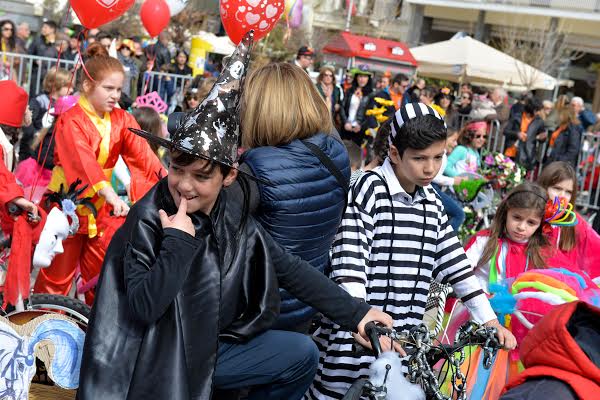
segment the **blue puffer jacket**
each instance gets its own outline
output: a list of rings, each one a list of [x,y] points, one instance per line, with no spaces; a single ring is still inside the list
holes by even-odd
[[[259,184],[260,196],[260,205],[255,216],[276,242],[289,252],[309,262],[316,268],[323,272],[329,263],[329,251],[341,219],[342,212],[345,205],[345,194],[335,178],[313,153],[299,140],[294,140],[291,144],[275,147],[261,147],[249,150],[243,156],[243,160],[252,170],[255,175],[271,182],[273,186]],[[281,289],[281,315],[274,328],[279,329],[292,328],[311,319],[316,311]],[[320,147],[348,180],[350,174],[349,159],[344,145],[329,135],[320,133],[307,140]]]

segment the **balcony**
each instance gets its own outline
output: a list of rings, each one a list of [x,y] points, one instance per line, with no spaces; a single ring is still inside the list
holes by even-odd
[[[354,0],[354,6],[357,12],[352,16],[351,31],[358,34],[370,35],[380,37],[385,37],[397,39],[404,37],[409,26],[398,19],[400,12],[399,8],[400,2],[397,0]],[[332,30],[345,30],[347,14],[346,0],[321,0],[315,8],[313,23],[315,27]]]
[[[568,18],[593,21],[600,21],[600,0],[407,0],[408,3],[422,5],[477,10],[493,12],[524,14],[551,17]]]

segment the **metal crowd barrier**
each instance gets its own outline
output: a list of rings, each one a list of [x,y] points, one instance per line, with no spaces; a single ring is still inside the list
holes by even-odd
[[[173,112],[176,106],[183,103],[185,91],[194,78],[190,75],[181,75],[163,72],[147,71],[144,74],[144,81],[140,89],[146,93],[156,91],[159,95],[169,106],[166,114]]]
[[[0,80],[5,79],[12,79],[32,95],[35,95],[42,92],[43,79],[48,71],[56,67],[57,61],[55,58],[42,57],[25,54],[4,52],[0,52],[0,60],[7,62],[0,69]],[[185,90],[194,77],[161,72],[147,71],[144,76],[147,81],[147,92],[156,90],[164,101],[169,103],[174,95],[178,95],[181,99]],[[75,65],[75,61],[61,59],[58,67],[71,71]]]
[[[42,57],[16,53],[0,52],[0,59],[7,62],[0,70],[0,80],[5,79],[12,79],[20,86],[27,90],[32,96],[42,92],[43,79],[48,71],[56,67],[57,61],[55,58]],[[71,70],[75,64],[75,61],[61,59],[59,62],[59,67],[67,70]]]
[[[504,148],[505,138],[500,128],[500,120],[494,120],[489,123],[488,133],[488,137],[486,143],[486,149],[491,152],[502,152]]]
[[[599,202],[600,192],[598,188],[600,185],[600,163],[599,159],[600,153],[600,133],[585,133],[582,138],[582,148],[579,155],[577,172],[578,178],[578,197],[575,205],[581,208],[584,213],[593,212],[598,212],[600,208]]]

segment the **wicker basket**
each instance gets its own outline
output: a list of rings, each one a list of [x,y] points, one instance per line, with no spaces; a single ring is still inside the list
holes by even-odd
[[[51,386],[32,383],[30,387],[29,396],[29,400],[74,400],[76,395],[76,390],[67,390],[59,388],[55,386]]]

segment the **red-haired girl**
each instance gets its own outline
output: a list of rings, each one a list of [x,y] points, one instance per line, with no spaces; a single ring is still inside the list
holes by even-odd
[[[130,132],[127,128],[140,128],[133,116],[117,107],[125,77],[123,67],[117,59],[109,57],[105,49],[100,45],[92,44],[87,51],[87,59],[82,77],[81,95],[77,105],[61,115],[56,124],[55,166],[48,189],[57,192],[62,184],[66,187],[79,178],[87,188],[86,196],[91,197],[98,211],[97,218],[84,209],[78,209],[80,224],[78,233],[64,242],[64,253],[55,258],[51,266],[40,271],[34,291],[63,294],[69,293],[78,263],[85,283],[99,274],[106,249],[113,234],[123,221],[129,210],[129,206],[117,195],[110,184],[113,169],[120,154],[131,172],[131,200],[135,201],[145,194],[166,172],[145,140]],[[91,303],[94,294],[88,293],[85,299]]]

